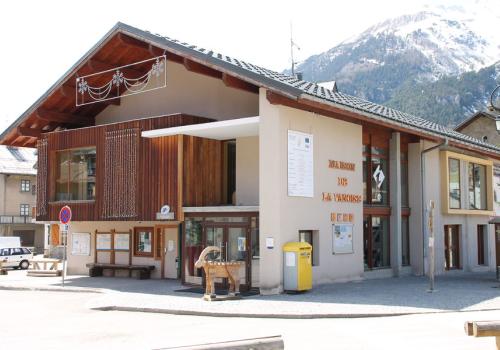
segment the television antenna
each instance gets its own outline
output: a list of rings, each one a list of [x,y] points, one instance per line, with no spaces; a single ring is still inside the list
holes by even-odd
[[[290,41],[291,59],[291,68],[292,76],[295,76],[295,65],[296,63],[294,59],[294,48],[295,48],[300,51],[300,47],[294,42],[293,37],[293,26],[291,21],[290,23]]]

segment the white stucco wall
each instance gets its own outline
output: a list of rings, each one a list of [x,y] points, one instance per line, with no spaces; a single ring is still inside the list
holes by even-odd
[[[94,263],[95,246],[94,241],[95,231],[102,232],[110,232],[113,228],[117,233],[124,232],[128,232],[135,227],[154,227],[155,222],[133,222],[119,221],[101,222],[72,222],[70,226],[70,231],[68,237],[68,274],[73,275],[88,275],[88,269],[85,265],[88,263]],[[91,244],[90,255],[86,256],[72,254],[72,233],[91,233]],[[161,260],[156,260],[152,257],[140,257],[132,255],[132,264],[141,265],[154,265],[155,267],[151,275],[152,278],[160,278],[161,272]],[[121,263],[128,264],[128,254],[123,256],[124,253],[117,253],[114,260],[117,264]],[[109,263],[109,253],[103,252],[99,252],[98,262]]]
[[[212,118],[219,120],[231,119],[258,115],[258,95],[253,93],[225,86],[221,79],[211,77],[189,71],[182,65],[168,60],[167,65],[167,83],[165,88],[121,98],[120,106],[109,106],[102,112],[96,116],[96,125],[135,119],[179,113],[183,113]]]
[[[258,137],[236,138],[236,205],[246,205],[257,206],[259,203],[259,141]]]
[[[321,250],[319,255],[320,265],[313,267],[313,284],[342,280],[350,280],[360,278],[363,273],[363,203],[348,203],[328,202],[322,201],[322,192],[344,193],[362,195],[362,128],[358,125],[286,107],[270,104],[265,97],[265,90],[261,89],[260,96],[260,131],[259,138],[260,158],[259,165],[260,181],[259,185],[260,201],[260,280],[261,294],[279,293],[282,289],[282,247],[285,242],[298,241],[298,230],[319,230],[319,244],[313,248]],[[287,130],[293,130],[313,134],[314,140],[314,198],[290,197],[287,193]],[[330,219],[331,212],[350,213],[354,215],[354,254],[332,255],[332,223]],[[328,160],[335,160],[355,163],[355,172],[328,168]],[[339,176],[347,177],[349,182],[347,187],[339,187],[336,180]],[[274,238],[274,249],[266,249],[266,238]]]

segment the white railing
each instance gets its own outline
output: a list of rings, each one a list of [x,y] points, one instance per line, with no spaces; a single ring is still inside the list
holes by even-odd
[[[0,224],[24,224],[31,223],[33,219],[29,216],[14,216],[4,215],[0,215]]]

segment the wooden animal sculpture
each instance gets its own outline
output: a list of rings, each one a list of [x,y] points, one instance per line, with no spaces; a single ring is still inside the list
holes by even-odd
[[[240,282],[239,275],[239,270],[245,262],[237,261],[224,262],[222,261],[206,260],[207,255],[213,252],[220,252],[220,248],[215,246],[207,246],[201,253],[198,259],[195,263],[195,268],[204,268],[206,279],[205,299],[216,299],[215,288],[215,278],[227,278],[229,281],[229,295],[234,296],[239,295],[239,286]]]

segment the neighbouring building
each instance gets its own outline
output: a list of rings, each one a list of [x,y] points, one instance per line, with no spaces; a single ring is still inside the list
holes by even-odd
[[[0,236],[15,236],[20,237],[22,246],[32,248],[38,253],[44,253],[45,243],[45,230],[43,224],[35,223],[32,215],[32,211],[35,207],[36,203],[36,164],[37,156],[35,150],[28,148],[23,148],[8,146],[0,146]]]
[[[497,129],[496,122],[497,113],[490,111],[481,111],[474,114],[455,127],[455,130],[462,133],[495,145],[500,147],[500,133]],[[495,216],[490,219],[489,223],[494,225],[495,239],[495,251],[500,251],[500,162],[495,160],[493,168],[493,192]],[[500,254],[496,254],[497,278],[500,278]]]
[[[500,146],[500,135],[496,127],[496,116],[493,112],[485,111],[477,112],[470,117],[465,120],[455,127],[455,130],[459,132],[473,137],[484,141],[497,146]]]
[[[51,224],[52,237],[56,236],[59,209],[68,204],[73,212],[68,243],[68,270],[75,275],[87,273],[86,263],[98,262],[119,265],[154,265],[153,277],[181,279],[184,284],[203,284],[203,273],[193,265],[203,248],[209,245],[221,246],[226,259],[244,261],[240,278],[243,288],[258,287],[263,295],[282,292],[283,286],[283,244],[292,241],[307,241],[313,245],[313,283],[428,273],[429,203],[434,200],[434,239],[437,274],[453,271],[494,271],[496,254],[494,230],[489,221],[494,214],[493,186],[493,162],[500,159],[500,147],[411,115],[214,52],[119,23],[1,135],[0,143],[13,146],[38,147],[37,221]]]

